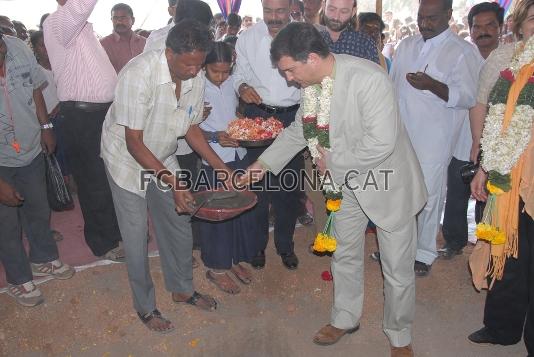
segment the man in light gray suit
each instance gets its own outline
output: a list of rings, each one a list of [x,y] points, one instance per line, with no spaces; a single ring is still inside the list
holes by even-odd
[[[390,341],[392,356],[412,356],[411,331],[415,305],[415,277],[413,269],[416,251],[416,215],[424,206],[427,195],[420,166],[399,115],[393,85],[385,72],[377,64],[351,56],[331,54],[319,33],[311,24],[293,23],[286,26],[274,39],[271,46],[271,58],[288,81],[297,82],[303,87],[320,84],[327,75],[333,79],[329,126],[330,149],[316,147],[321,154],[315,161],[320,173],[328,171],[338,185],[342,185],[343,198],[340,210],[335,213],[333,233],[337,241],[337,249],[333,255],[332,270],[334,281],[334,303],[330,322],[316,334],[313,341],[321,345],[334,344],[345,334],[358,330],[363,304],[364,232],[369,219],[376,223],[385,281],[385,295],[384,330]],[[268,170],[277,175],[291,158],[307,145],[302,126],[303,106],[302,103],[294,123],[283,131],[273,143],[248,170],[241,180],[242,185],[259,179]]]

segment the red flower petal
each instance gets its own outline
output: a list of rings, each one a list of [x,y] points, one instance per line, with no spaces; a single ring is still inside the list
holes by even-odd
[[[321,275],[322,280],[327,281],[332,281],[333,279],[333,278],[330,272],[328,271],[323,271]]]

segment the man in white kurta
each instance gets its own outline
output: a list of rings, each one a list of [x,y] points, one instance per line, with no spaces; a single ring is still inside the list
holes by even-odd
[[[421,34],[403,40],[397,50],[391,73],[397,92],[400,112],[422,168],[429,196],[427,204],[418,217],[418,245],[415,268],[417,275],[423,276],[428,274],[430,267],[437,256],[436,240],[445,198],[447,169],[462,126],[467,117],[469,109],[474,106],[477,87],[480,60],[475,48],[452,32],[447,26],[452,13],[451,0],[422,0],[419,7],[418,24]]]

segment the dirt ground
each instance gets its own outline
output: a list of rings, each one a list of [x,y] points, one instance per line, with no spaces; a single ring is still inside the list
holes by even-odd
[[[159,335],[149,332],[138,319],[132,307],[125,266],[117,264],[93,268],[78,273],[71,280],[46,282],[41,287],[47,302],[35,308],[25,308],[18,305],[6,294],[0,294],[0,356],[123,356],[127,357],[156,356],[306,356],[389,356],[389,345],[381,327],[383,311],[383,283],[379,265],[368,258],[365,267],[365,301],[360,331],[329,347],[320,347],[313,344],[311,338],[318,329],[328,322],[332,297],[332,283],[321,280],[321,273],[329,268],[330,258],[311,255],[306,249],[313,236],[309,228],[298,228],[296,238],[296,250],[301,262],[297,272],[284,269],[270,242],[267,254],[267,264],[264,270],[254,272],[254,281],[250,286],[242,287],[241,295],[233,296],[222,293],[205,280],[205,267],[198,268],[193,272],[197,291],[213,294],[219,301],[219,309],[215,312],[203,312],[193,307],[174,304],[164,287],[158,258],[151,258],[151,268],[157,291],[158,307],[177,327],[173,334]],[[482,326],[482,316],[485,293],[478,293],[472,288],[467,268],[467,258],[471,247],[453,261],[436,261],[429,277],[417,279],[417,301],[413,344],[417,356],[453,356],[458,357],[485,356],[527,356],[522,342],[514,346],[479,346],[469,343],[466,336]],[[376,239],[370,234],[366,241],[366,256],[376,249]]]

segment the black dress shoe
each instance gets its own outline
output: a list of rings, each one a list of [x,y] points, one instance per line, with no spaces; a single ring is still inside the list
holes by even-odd
[[[256,256],[251,259],[250,263],[252,267],[259,270],[259,269],[263,269],[265,266],[265,255],[264,251],[259,251],[256,255]]]
[[[462,249],[455,249],[451,247],[447,246],[445,246],[437,251],[440,258],[445,260],[449,260],[458,255],[461,255],[462,253]]]
[[[468,338],[471,342],[479,344],[501,344],[492,334],[491,336],[489,329],[485,327],[484,327],[479,330],[469,335]]]
[[[298,257],[292,252],[293,253],[288,253],[280,254],[283,263],[286,268],[290,270],[294,270],[297,269],[299,262]]]

